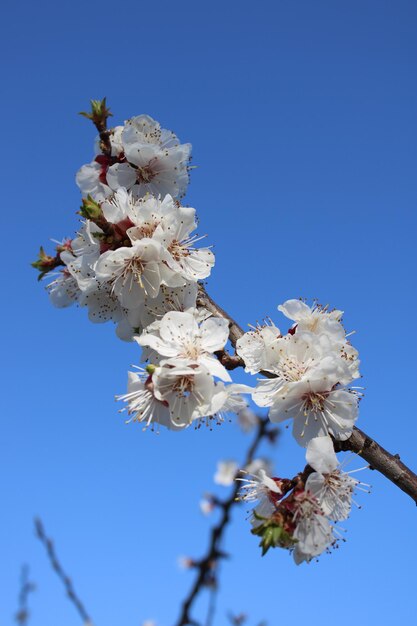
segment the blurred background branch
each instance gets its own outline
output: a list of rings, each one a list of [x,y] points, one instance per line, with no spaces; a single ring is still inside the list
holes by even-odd
[[[28,606],[28,600],[30,593],[34,592],[36,588],[35,584],[30,581],[29,574],[29,568],[26,564],[22,566],[20,580],[20,587],[18,599],[18,609],[15,615],[15,621],[21,626],[26,626],[29,622],[29,618],[30,614]]]
[[[71,580],[63,568],[56,554],[53,542],[46,534],[42,521],[37,517],[34,522],[35,526],[35,532],[37,537],[44,546],[52,568],[63,583],[67,596],[76,609],[83,622],[84,626],[92,626],[92,622],[87,612],[83,603],[75,591]]]

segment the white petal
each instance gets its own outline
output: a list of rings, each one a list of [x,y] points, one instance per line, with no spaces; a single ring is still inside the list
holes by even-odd
[[[333,443],[330,437],[326,436],[327,437],[318,437],[311,439],[308,445],[306,453],[306,459],[308,463],[316,472],[322,473],[331,473],[338,465],[338,461],[334,449]]]

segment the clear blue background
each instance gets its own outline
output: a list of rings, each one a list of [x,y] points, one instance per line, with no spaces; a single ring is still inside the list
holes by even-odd
[[[28,562],[39,590],[31,596],[31,626],[74,626],[80,622],[33,535],[32,517],[40,514],[96,626],[139,626],[144,618],[155,618],[160,626],[172,626],[192,575],[177,569],[177,555],[200,556],[205,548],[210,523],[197,509],[201,492],[211,488],[217,458],[241,457],[247,441],[234,424],[180,434],[143,432],[137,425],[125,426],[112,397],[125,389],[127,368],[140,357],[136,347],[118,342],[111,326],[90,325],[83,309],[54,310],[30,265],[40,244],[75,233],[80,195],[73,180],[77,168],[91,159],[94,128],[76,113],[87,108],[89,99],[107,95],[117,123],[144,111],[193,144],[195,169],[186,202],[197,207],[201,230],[215,246],[217,263],[210,282],[211,293],[244,325],[269,315],[286,327],[275,306],[290,297],[316,298],[344,310],[346,327],[357,330],[353,343],[360,349],[366,392],[358,425],[416,469],[415,377],[416,329],[415,265],[417,118],[417,4],[412,0],[212,2],[75,1],[70,3],[18,1],[4,5],[0,40],[2,64],[2,207],[3,345],[1,457],[1,623],[13,623],[21,562]],[[235,511],[225,547],[234,557],[224,565],[216,626],[226,625],[226,610],[248,612],[251,622],[334,625],[415,624],[416,508],[411,500],[382,477],[366,471],[374,493],[361,499],[365,506],[345,524],[347,543],[318,563],[296,568],[286,552],[277,550],[261,559],[242,509]],[[285,433],[275,453],[276,474],[291,475],[304,465],[303,451]],[[204,614],[207,599],[202,597],[197,616]]]

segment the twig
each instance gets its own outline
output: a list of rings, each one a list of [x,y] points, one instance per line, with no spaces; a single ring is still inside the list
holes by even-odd
[[[374,440],[355,426],[351,437],[344,442],[335,442],[337,450],[349,450],[355,452],[363,458],[370,464],[371,468],[377,470],[407,494],[417,503],[417,475],[412,472],[400,459],[398,455],[392,455],[382,447]],[[230,336],[229,334],[230,341],[234,348],[238,339],[244,334],[243,330],[232,317],[231,317],[208,295],[203,286],[200,286],[199,299],[200,305],[216,315],[229,320]],[[259,372],[269,378],[276,377],[270,372],[263,372]]]
[[[29,576],[29,568],[27,565],[23,565],[21,570],[20,583],[20,589],[18,599],[18,610],[15,615],[15,621],[21,626],[25,626],[28,624],[29,618],[28,600],[29,594],[33,592],[36,588],[33,582],[30,581]]]
[[[46,535],[42,522],[38,517],[34,521],[36,535],[44,546],[46,550],[51,566],[61,580],[66,591],[68,597],[75,607],[79,614],[85,626],[92,626],[91,620],[82,602],[75,591],[71,580],[65,572],[60,563],[57,557],[52,540]]]
[[[188,595],[182,605],[180,616],[175,626],[198,626],[198,622],[191,617],[191,609],[194,601],[198,594],[205,585],[207,578],[215,567],[216,561],[227,556],[220,548],[225,529],[230,520],[230,514],[232,507],[236,504],[236,499],[239,489],[239,485],[236,481],[229,498],[223,501],[219,501],[218,504],[222,511],[220,521],[211,529],[210,542],[206,555],[200,560],[192,563],[197,570],[197,574],[193,585]],[[270,421],[265,418],[259,418],[257,429],[252,442],[247,452],[243,467],[245,467],[253,460],[259,446],[262,441],[269,438]],[[209,607],[212,613],[214,607]]]
[[[209,602],[207,614],[205,624],[205,626],[213,626],[215,613],[218,590],[217,577],[219,572],[219,568],[217,565],[216,577],[213,581],[210,589],[209,598]]]

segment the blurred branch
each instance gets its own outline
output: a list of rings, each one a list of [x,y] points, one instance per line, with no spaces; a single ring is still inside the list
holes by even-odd
[[[36,588],[35,584],[29,580],[29,568],[27,565],[23,565],[21,570],[20,583],[20,589],[18,599],[18,610],[15,615],[15,621],[21,626],[25,626],[28,624],[29,618],[28,600],[29,594],[33,592]]]
[[[36,535],[45,548],[51,565],[53,569],[61,580],[63,584],[68,597],[75,607],[81,618],[85,626],[92,626],[91,620],[82,602],[75,591],[71,580],[65,572],[57,557],[52,540],[46,535],[42,522],[38,517],[34,521]]]
[[[216,501],[217,506],[221,509],[221,516],[219,521],[211,530],[209,546],[204,557],[197,561],[193,560],[192,565],[197,571],[196,578],[188,595],[183,603],[180,615],[175,626],[200,626],[197,621],[191,617],[191,611],[196,597],[203,588],[215,584],[216,588],[212,590],[210,601],[209,612],[206,625],[210,626],[213,619],[218,582],[215,575],[217,561],[228,556],[221,549],[221,543],[227,526],[229,522],[232,507],[237,504],[236,500],[239,489],[239,483],[235,482],[231,494],[227,499]],[[271,422],[266,418],[260,417],[253,440],[248,450],[242,467],[245,467],[254,460],[256,452],[263,440],[271,440]]]
[[[417,475],[412,472],[404,463],[402,463],[398,454],[393,455],[387,451],[374,440],[358,428],[354,427],[353,432],[350,438],[343,442],[337,441],[334,442],[336,451],[342,450],[354,452],[366,460],[370,465],[371,469],[377,470],[413,499],[417,504]],[[229,320],[230,336],[229,334],[230,341],[234,348],[238,339],[243,336],[244,332],[234,319],[227,314],[207,293],[204,287],[200,284],[200,290],[198,300],[200,305],[215,315]],[[260,373],[269,378],[276,377],[270,372],[261,371]]]

